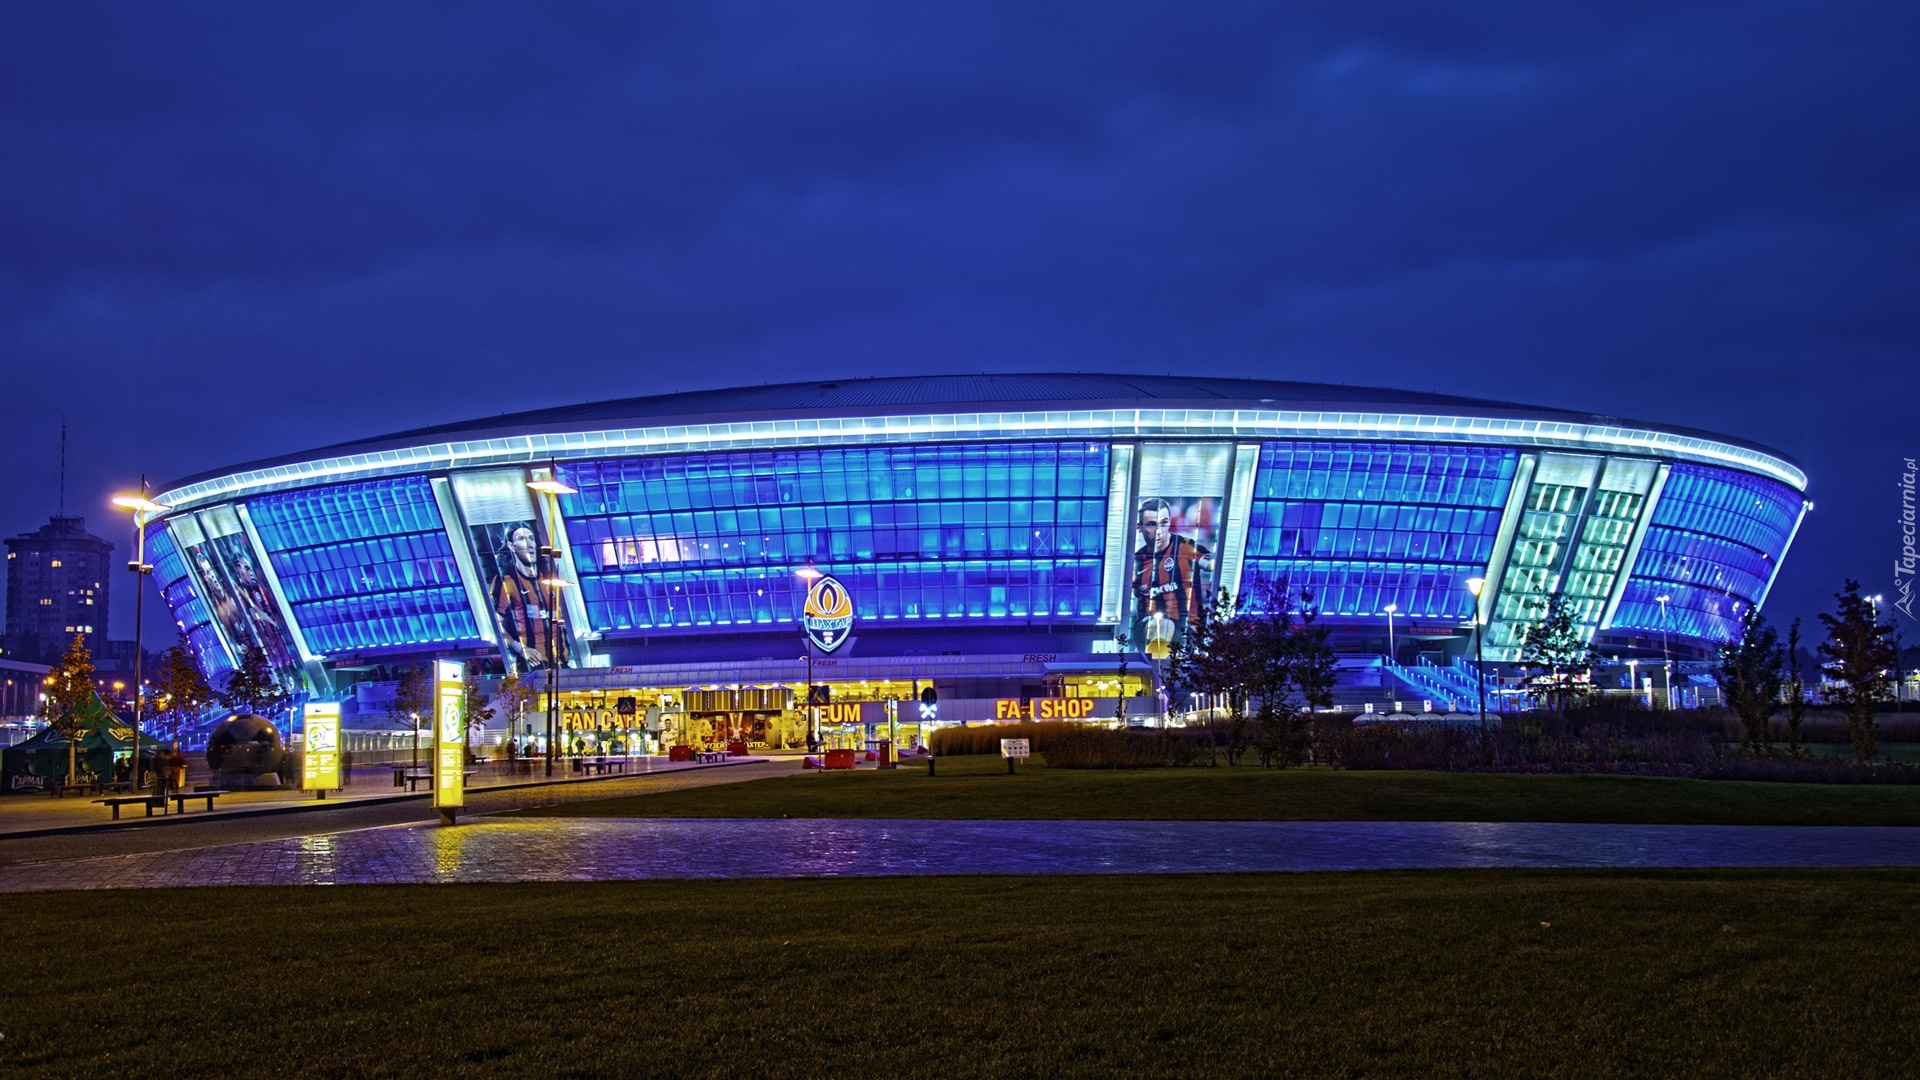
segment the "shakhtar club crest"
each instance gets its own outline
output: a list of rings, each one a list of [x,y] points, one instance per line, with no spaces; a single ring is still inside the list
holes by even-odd
[[[847,641],[854,618],[850,595],[844,586],[832,576],[824,576],[815,580],[809,588],[803,609],[802,621],[805,631],[814,644],[824,652],[832,652]]]

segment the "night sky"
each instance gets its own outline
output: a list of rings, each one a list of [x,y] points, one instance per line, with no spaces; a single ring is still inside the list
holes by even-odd
[[[956,371],[1186,372],[1399,386],[1691,425],[1769,444],[1804,464],[1816,503],[1768,606],[1776,619],[1823,609],[1844,575],[1892,598],[1900,458],[1920,453],[1914,394],[1920,335],[1920,10],[1913,3],[1539,4],[1074,5],[730,5],[535,5],[10,4],[0,16],[0,359],[5,372],[0,535],[37,528],[56,507],[59,421],[71,430],[67,510],[127,548],[131,527],[104,504],[112,490],[361,436],[531,407],[742,383]],[[115,590],[115,636],[132,633],[126,581]]]

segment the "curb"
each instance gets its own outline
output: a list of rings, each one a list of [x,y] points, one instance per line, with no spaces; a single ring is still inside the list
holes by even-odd
[[[10,840],[97,832],[155,826],[200,824],[212,821],[390,805],[405,802],[430,800],[433,792],[427,791],[336,800],[319,799],[254,808],[217,811],[195,815],[171,814],[156,818],[128,818],[85,824],[0,833],[0,843]],[[649,773],[640,773],[529,781],[467,789],[470,794],[476,794],[645,777]],[[771,762],[779,759],[762,757],[750,757],[711,763],[690,765],[650,775],[664,775]]]

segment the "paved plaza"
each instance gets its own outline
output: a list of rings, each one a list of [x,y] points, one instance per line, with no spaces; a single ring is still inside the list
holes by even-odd
[[[891,875],[1191,873],[1438,868],[1602,868],[1920,866],[1920,828],[1605,825],[1532,823],[1043,821],[675,819],[492,819],[450,827],[413,824],[209,847],[0,866],[0,891],[240,885],[367,884],[593,881],[686,878],[883,876]]]

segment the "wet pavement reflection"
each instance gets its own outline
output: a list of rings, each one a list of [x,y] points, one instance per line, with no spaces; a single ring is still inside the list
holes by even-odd
[[[1534,823],[619,819],[476,820],[450,828],[414,825],[210,847],[20,864],[0,869],[0,891],[231,885],[587,881],[692,878],[886,876],[894,875],[1178,873],[1445,868],[1632,868],[1920,866],[1920,827],[1673,826]]]

